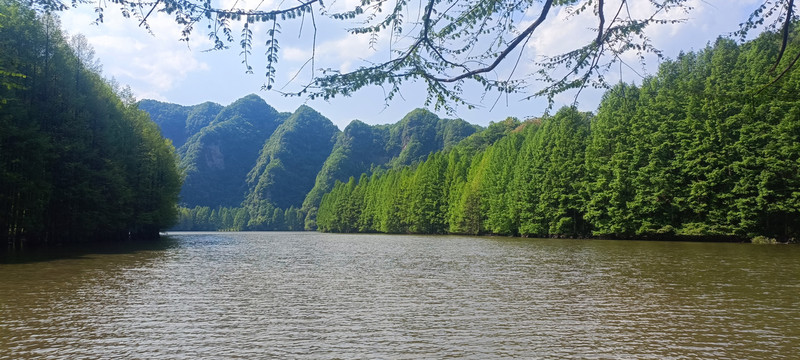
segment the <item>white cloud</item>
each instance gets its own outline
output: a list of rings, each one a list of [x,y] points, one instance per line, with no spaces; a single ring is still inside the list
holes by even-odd
[[[146,49],[147,45],[131,37],[112,35],[96,35],[89,38],[95,50],[101,51],[107,53],[124,53],[139,52]]]
[[[688,51],[701,49],[709,42],[713,42],[717,36],[725,35],[737,29],[737,24],[746,19],[747,14],[760,4],[761,0],[691,0],[684,4],[692,9],[688,12],[675,9],[669,12],[661,12],[655,18],[665,20],[686,20],[670,24],[652,24],[644,31],[656,48],[662,50],[665,57],[674,58],[679,51]],[[562,7],[555,13],[551,14],[541,28],[537,29],[527,46],[526,50],[528,59],[535,60],[542,56],[552,56],[562,54],[575,48],[589,43],[596,35],[597,17],[591,10],[576,16],[568,18],[568,9]],[[640,60],[634,52],[630,51],[620,56],[631,69],[623,65],[623,79],[630,80],[638,77],[633,71],[643,75],[655,72],[658,66],[658,59],[653,55],[647,55],[645,67],[640,64]],[[626,17],[629,9],[632,18],[648,18],[657,10],[650,1],[629,1],[622,15]],[[605,10],[607,23],[620,6],[619,1],[607,2]],[[532,22],[538,14],[539,8],[526,12],[527,22],[523,27]],[[538,70],[532,60],[527,67],[529,73]],[[619,78],[619,74],[614,74],[607,79]]]
[[[369,35],[346,35],[341,38],[324,42],[316,46],[315,54],[317,67],[336,69],[343,72],[354,70],[360,61],[367,59],[376,54],[376,50],[369,48]],[[289,47],[281,49],[281,55],[284,60],[294,62],[304,62],[312,56],[312,50],[309,44],[309,48]]]
[[[594,23],[592,14],[586,12],[568,19],[569,13],[568,9],[564,8],[560,8],[556,14],[551,14],[548,18],[534,33],[528,44],[528,48],[532,51],[535,56],[552,56],[560,54],[572,49],[579,45],[588,42],[592,35],[588,28]]]
[[[163,98],[160,94],[174,88],[183,80],[195,73],[209,70],[209,66],[198,58],[201,50],[211,47],[211,43],[199,30],[198,25],[188,43],[179,41],[181,29],[169,15],[155,12],[148,17],[148,23],[154,35],[150,35],[145,29],[138,27],[138,21],[123,18],[117,9],[111,8],[105,10],[105,22],[97,26],[89,25],[94,19],[92,13],[88,13],[86,8],[67,11],[62,14],[62,24],[69,33],[83,33],[95,49],[97,56],[104,65],[104,76],[116,78],[121,84],[129,84],[138,97]]]
[[[289,47],[281,50],[281,55],[284,60],[289,61],[298,61],[302,62],[307,60],[311,55],[311,51],[295,47]]]
[[[355,9],[356,7],[361,5],[361,0],[334,0],[331,2],[326,4],[326,6],[330,12],[342,12],[351,11]],[[385,4],[384,7],[388,7]]]

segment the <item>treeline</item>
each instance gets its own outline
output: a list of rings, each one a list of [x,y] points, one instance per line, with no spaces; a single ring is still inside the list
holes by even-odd
[[[178,231],[298,231],[309,230],[309,215],[304,209],[293,206],[283,209],[264,199],[257,201],[244,201],[241,207],[230,207],[220,206],[215,208],[206,206],[184,207],[179,208],[179,219],[174,227],[169,230]],[[508,134],[520,125],[519,121],[512,118],[493,124],[479,132],[475,133],[475,128],[461,130],[463,121],[441,120],[430,121],[433,114],[417,109],[406,116],[400,124],[417,123],[417,129],[424,125],[436,129],[435,125],[443,124],[443,133],[451,136],[436,136],[442,139],[443,146],[450,149],[456,142],[461,151],[477,152]],[[373,141],[377,137],[353,135],[355,132],[391,129],[397,125],[386,125],[370,126],[355,120],[347,128],[339,139],[339,143],[350,142],[346,145],[337,144],[337,149],[328,159],[323,169],[317,177],[317,185],[324,183],[319,180],[333,178],[332,172],[353,171],[347,166],[338,166],[342,164],[356,162],[362,168],[366,168],[367,161],[360,158],[372,156],[382,151],[376,147],[382,148],[381,141]],[[372,163],[371,171],[384,172],[386,168],[403,168],[400,164]],[[364,151],[365,155],[354,151],[352,147],[363,150],[368,147],[372,147],[371,151]],[[409,143],[420,142],[416,137],[419,133],[409,136]],[[422,158],[426,157],[411,150],[400,154],[410,154]],[[296,166],[297,162],[287,162]],[[388,155],[383,158],[392,159]]]
[[[179,142],[186,142],[178,151],[187,176],[181,195],[182,214],[174,230],[315,230],[316,209],[323,194],[332,187],[336,179],[346,180],[351,176],[374,169],[398,167],[418,162],[432,151],[449,148],[481,129],[458,119],[442,119],[427,110],[415,109],[396,124],[370,126],[356,119],[341,133],[332,122],[308,106],[301,106],[293,113],[279,113],[256,95],[249,95],[225,107],[212,107],[209,103],[188,107],[148,100],[139,102],[139,107],[148,111],[165,132]],[[231,222],[217,218],[207,221],[214,210],[240,213],[245,221]],[[297,216],[304,217],[304,228],[293,223]]]
[[[767,87],[800,51],[799,47],[789,47],[776,71],[771,72],[782,42],[777,34],[764,34],[757,39],[741,45],[725,38],[699,52],[680,55],[676,60],[663,63],[655,76],[645,79],[640,87],[621,84],[606,93],[595,116],[565,107],[552,116],[522,124],[519,129],[482,151],[457,146],[449,152],[435,153],[416,167],[394,170],[338,184],[322,199],[318,215],[319,230],[337,232],[439,233],[493,234],[545,237],[681,238],[728,239],[769,238],[796,242],[800,226],[800,72],[790,71]]]
[[[85,39],[79,36],[68,38],[61,32],[57,17],[41,15],[14,1],[0,0],[0,241],[13,246],[25,243],[55,243],[152,237],[175,221],[177,213],[176,202],[181,183],[173,146],[161,136],[158,128],[145,113],[137,109],[131,97],[109,85],[97,72],[97,63]]]
[[[204,206],[197,206],[193,208],[180,207],[177,224],[170,230],[181,231],[304,231],[305,214],[293,206],[287,209],[283,209],[267,205],[256,207],[219,207],[215,209]]]

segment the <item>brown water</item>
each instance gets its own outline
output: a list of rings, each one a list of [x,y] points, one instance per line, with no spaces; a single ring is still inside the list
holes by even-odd
[[[74,251],[62,259],[8,257],[0,267],[0,359],[51,358],[133,358],[137,359],[262,358],[423,358],[728,359],[797,359],[800,353],[800,247],[715,244],[370,235],[337,235],[313,233],[178,233],[154,244]]]

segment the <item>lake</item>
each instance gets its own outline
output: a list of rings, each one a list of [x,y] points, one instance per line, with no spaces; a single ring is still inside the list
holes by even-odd
[[[761,246],[742,244],[532,239],[485,237],[325,234],[309,232],[263,232],[259,233],[173,233],[154,243],[110,245],[92,249],[69,249],[66,256],[6,256],[0,266],[0,359],[46,358],[229,359],[278,358],[318,359],[401,358],[748,359],[795,359],[800,353],[800,246]]]

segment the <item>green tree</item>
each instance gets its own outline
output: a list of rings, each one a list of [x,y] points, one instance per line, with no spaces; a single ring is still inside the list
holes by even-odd
[[[133,237],[151,238],[175,222],[178,214],[175,205],[182,178],[175,163],[174,149],[144,113],[135,108],[123,93],[118,93],[97,74],[98,67],[91,56],[92,50],[76,36],[71,44],[62,36],[57,18],[47,14],[38,16],[31,10],[17,3],[0,1],[0,66],[5,72],[25,75],[12,78],[12,83],[0,88],[0,189],[2,238],[13,244],[23,242],[66,242],[123,239]]]
[[[135,0],[120,0],[114,3],[126,17],[132,17],[147,28],[148,15],[155,11],[167,12],[183,27],[182,40],[188,40],[200,23],[211,29],[208,35],[217,50],[228,49],[230,43],[238,42],[245,71],[254,72],[248,60],[253,51],[254,29],[262,28],[266,38],[265,89],[272,89],[277,71],[281,39],[280,24],[292,21],[304,22],[308,17],[325,16],[333,22],[347,20],[346,29],[350,34],[370,36],[371,45],[383,40],[394,44],[387,60],[377,63],[369,63],[345,73],[334,71],[311,72],[311,78],[298,87],[294,95],[328,99],[340,95],[350,95],[366,86],[382,86],[386,88],[386,99],[395,98],[403,83],[418,81],[427,85],[428,103],[450,109],[453,104],[470,104],[461,96],[466,83],[488,90],[513,94],[531,85],[531,79],[542,80],[545,85],[534,94],[550,97],[567,90],[589,86],[607,87],[606,73],[628,53],[643,58],[648,54],[662,55],[643,30],[653,25],[678,23],[675,14],[682,18],[694,8],[691,0],[673,0],[653,1],[640,12],[625,11],[629,2],[610,3],[603,0],[546,0],[534,1],[502,0],[457,2],[453,0],[430,0],[414,3],[403,1],[363,1],[343,12],[330,9],[320,0],[281,4],[274,9],[266,11],[255,8],[221,8],[199,0],[164,0],[152,3]],[[528,73],[510,71],[511,77],[498,70],[514,67],[521,47],[547,34],[542,28],[547,18],[563,9],[569,16],[557,18],[555,26],[562,26],[572,21],[590,22],[596,33],[560,55],[532,60],[536,66]],[[744,22],[739,34],[742,38],[755,29],[789,28],[795,9],[794,0],[766,1]],[[68,7],[60,2],[38,0],[33,3],[44,10],[63,10]],[[99,22],[103,22],[105,5],[96,7]],[[316,36],[307,36],[309,46],[314,48]],[[316,51],[311,51],[310,64],[314,65]],[[409,26],[409,19],[416,19],[414,26]],[[231,34],[241,34],[238,41]],[[256,27],[257,22],[267,26]]]
[[[639,167],[634,163],[631,145],[637,142],[632,133],[632,125],[636,120],[639,88],[625,84],[621,84],[608,91],[604,96],[597,115],[592,122],[586,153],[587,189],[586,218],[593,226],[593,234],[603,236],[621,236],[635,233],[637,229],[634,225],[636,220],[628,205],[635,194],[631,180]]]
[[[444,233],[446,229],[445,222],[446,200],[444,194],[444,164],[443,157],[437,153],[429,156],[427,160],[419,165],[410,181],[409,196],[410,207],[408,213],[409,231],[417,233]]]
[[[485,217],[482,205],[481,186],[488,162],[488,157],[483,153],[477,153],[472,160],[465,183],[460,189],[460,196],[456,198],[458,201],[454,211],[451,215],[451,220],[450,231],[456,233],[478,234],[483,231],[483,222]]]
[[[513,134],[495,143],[487,153],[488,167],[485,174],[481,192],[486,198],[486,208],[484,212],[486,217],[484,226],[488,232],[503,235],[512,235],[516,233],[518,225],[516,217],[510,206],[514,199],[512,192],[514,169],[517,165],[516,161],[523,139],[519,134]]]

